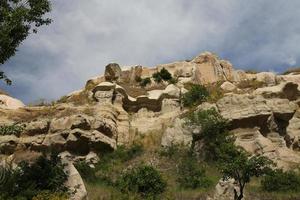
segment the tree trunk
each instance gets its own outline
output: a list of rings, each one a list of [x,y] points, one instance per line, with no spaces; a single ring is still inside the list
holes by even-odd
[[[240,189],[240,193],[239,196],[236,190],[237,189],[234,189],[234,200],[242,200],[243,198],[243,189]]]

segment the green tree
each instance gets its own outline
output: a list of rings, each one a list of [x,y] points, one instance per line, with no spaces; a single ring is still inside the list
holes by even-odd
[[[209,93],[205,86],[201,85],[192,84],[190,87],[189,91],[183,95],[182,102],[183,100],[183,105],[186,107],[190,107],[198,105],[207,100]]]
[[[43,25],[47,25],[51,23],[51,19],[44,17],[46,13],[50,12],[51,6],[49,0],[1,0],[0,3],[0,65],[3,65],[10,57],[14,56],[16,52],[18,47],[27,37],[31,32],[37,33],[37,28]],[[11,84],[11,80],[5,75],[3,71],[0,71],[0,79],[5,80],[7,84]]]
[[[233,178],[238,184],[239,192],[234,188],[234,199],[239,200],[243,199],[244,195],[244,189],[246,184],[249,183],[252,177],[259,177],[269,173],[271,170],[270,166],[274,165],[272,161],[265,157],[256,155],[249,158],[247,153],[242,149],[236,147],[232,145],[223,146],[222,157],[220,160],[219,169],[223,175],[223,179],[226,180]]]
[[[192,149],[197,141],[203,142],[203,152],[202,150],[203,155],[206,160],[217,160],[221,151],[221,147],[226,144],[231,144],[234,139],[228,130],[229,126],[229,122],[225,119],[217,112],[215,108],[213,108],[206,110],[202,110],[191,114],[187,119],[187,123],[193,126],[198,126],[202,128],[200,134],[193,134],[193,138]]]

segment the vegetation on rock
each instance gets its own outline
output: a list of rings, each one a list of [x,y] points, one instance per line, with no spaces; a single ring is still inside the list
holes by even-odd
[[[238,183],[239,191],[234,188],[234,199],[239,200],[243,199],[244,195],[244,189],[246,184],[250,182],[252,177],[259,177],[264,175],[270,172],[273,162],[265,157],[256,155],[249,158],[248,159],[249,155],[242,149],[234,146],[230,146],[223,150],[222,155],[219,161],[219,166],[220,170],[223,175],[223,179],[228,179],[233,178]]]
[[[202,133],[198,134],[193,134],[193,147],[197,141],[202,141],[204,144],[203,151],[203,155],[206,160],[216,160],[220,156],[222,145],[230,144],[234,141],[228,130],[229,122],[225,119],[213,108],[211,109],[199,111],[191,114],[188,118],[188,124],[200,127]]]
[[[15,124],[13,125],[6,125],[0,126],[0,135],[12,135],[19,136],[24,129],[24,128],[25,127],[21,126]]]
[[[292,171],[288,171],[284,172],[282,169],[278,169],[268,173],[262,180],[261,183],[263,190],[271,192],[277,191],[288,192],[286,191],[293,192],[299,192],[300,190],[300,175],[297,173]]]
[[[190,87],[188,92],[184,94],[182,99],[183,103],[184,106],[189,107],[201,104],[202,102],[206,101],[209,95],[209,93],[207,89],[204,86],[200,85],[193,84],[188,87]]]
[[[68,176],[64,171],[64,166],[61,161],[57,154],[51,154],[50,158],[48,158],[44,155],[38,158],[34,163],[30,164],[24,161],[19,164],[17,168],[8,167],[0,169],[2,174],[1,178],[0,187],[0,199],[12,200],[15,199],[31,199],[35,197],[35,199],[42,199],[41,196],[45,196],[44,192],[45,193],[51,192],[52,193],[56,193],[60,196],[66,196],[68,189],[64,185],[65,181],[67,180]]]
[[[168,81],[172,80],[172,76],[167,69],[163,68],[158,72],[154,73],[152,76],[155,82],[158,83],[162,82],[163,81]]]
[[[119,189],[123,192],[134,192],[138,193],[142,196],[147,197],[156,197],[158,196],[165,191],[166,186],[166,182],[165,182],[160,174],[154,167],[145,165],[143,165],[130,169],[122,174],[118,179],[116,184]]]

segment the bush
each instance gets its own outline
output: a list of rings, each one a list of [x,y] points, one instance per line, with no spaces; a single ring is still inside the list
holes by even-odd
[[[149,77],[142,79],[140,82],[140,86],[143,87],[148,86],[146,85],[151,84],[151,79]]]
[[[299,192],[300,190],[300,175],[292,171],[290,171],[284,172],[283,170],[279,169],[280,170],[275,170],[270,173],[263,178],[261,182],[262,188],[263,190],[271,192],[281,191],[282,192],[292,191],[293,192]]]
[[[75,167],[78,171],[83,179],[89,182],[92,182],[96,180],[95,170],[88,165],[85,161],[80,161],[75,163]]]
[[[181,187],[186,188],[192,189],[201,188],[207,188],[212,185],[212,181],[207,178],[209,177],[206,176],[204,168],[201,167],[194,156],[190,155],[188,155],[182,159],[178,167],[178,174],[179,176],[177,180]]]
[[[155,81],[155,82],[159,83],[163,80],[166,81],[170,81],[172,80],[172,76],[167,69],[163,68],[158,72],[154,73],[152,76]]]
[[[211,109],[199,111],[188,116],[188,123],[192,125],[201,126],[201,134],[197,135],[193,135],[193,145],[195,141],[202,140],[204,144],[204,155],[207,160],[216,160],[221,152],[222,145],[228,143],[232,143],[233,139],[230,135],[228,130],[229,124],[228,120],[224,119],[213,107]]]
[[[98,182],[101,182],[106,185],[114,185],[115,182],[117,178],[117,176],[120,172],[120,170],[117,166],[123,165],[125,161],[126,162],[135,158],[143,153],[143,146],[139,144],[133,144],[132,146],[128,148],[129,147],[120,146],[114,151],[103,156],[99,162],[95,165],[96,178]]]
[[[201,85],[197,85],[193,84],[188,92],[183,95],[183,99],[182,99],[184,106],[189,107],[194,106],[200,104],[205,101],[206,101],[207,97],[209,96],[209,92],[208,91],[205,87]]]
[[[0,199],[16,199],[21,198],[26,199],[30,199],[44,191],[55,192],[59,192],[66,193],[67,189],[64,184],[68,177],[63,169],[64,167],[59,158],[56,154],[52,154],[49,160],[45,155],[38,158],[35,163],[31,164],[25,162],[21,162],[16,169],[12,169],[14,168],[1,169],[4,178],[0,184]]]
[[[117,182],[117,185],[119,189],[123,192],[131,192],[138,193],[143,196],[153,197],[157,196],[161,194],[165,191],[166,186],[166,182],[162,179],[162,177],[158,171],[154,168],[151,166],[143,166],[143,165],[132,169],[122,174],[119,178]]]
[[[17,125],[11,125],[7,126],[3,125],[5,126],[0,126],[0,135],[12,135],[19,136],[24,129],[24,127]]]
[[[142,79],[140,76],[135,76],[135,81],[139,83],[143,80]]]

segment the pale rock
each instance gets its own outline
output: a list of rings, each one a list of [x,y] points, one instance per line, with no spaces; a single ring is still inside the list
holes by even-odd
[[[108,64],[105,68],[105,71],[104,76],[106,81],[116,81],[120,79],[122,71],[120,67],[117,63],[112,63]]]
[[[221,62],[219,58],[215,55],[209,52],[204,52],[192,60],[191,62],[196,64],[194,74],[194,81],[201,84],[214,83],[223,80],[232,80],[233,78],[233,69],[231,64],[223,62]]]
[[[31,121],[30,123],[26,124],[26,127],[24,131],[23,130],[23,134],[30,136],[41,134],[46,134],[48,132],[49,128],[49,121],[46,119],[40,119],[36,121]]]
[[[75,167],[72,162],[66,160],[62,160],[62,161],[65,165],[64,171],[68,174],[68,178],[65,184],[69,189],[71,192],[70,191],[71,197],[70,195],[70,200],[88,200],[88,196],[87,191],[85,187],[84,183],[79,173]]]
[[[277,85],[276,84],[276,75],[274,73],[270,72],[261,72],[256,74],[256,79],[257,81],[262,82],[269,86]]]
[[[296,84],[300,85],[300,74],[296,75],[288,74],[290,75],[278,75],[276,76],[276,80],[278,83],[283,82],[292,82]]]
[[[281,98],[285,98],[291,100],[295,100],[300,97],[300,91],[298,88],[298,84],[296,84],[292,82],[283,82],[280,84],[275,86],[269,87],[265,87],[256,89],[253,93],[255,95],[261,95],[265,97],[266,98],[277,98],[275,97]]]
[[[24,107],[26,106],[19,100],[3,94],[0,94],[0,109],[7,109],[12,110]]]
[[[227,81],[225,82],[220,86],[223,91],[228,92],[232,92],[238,88],[233,84],[230,82]]]
[[[168,127],[165,131],[162,137],[161,145],[165,147],[169,147],[173,145],[181,145],[190,147],[192,143],[193,138],[191,132],[187,129],[184,126],[185,121],[182,119],[176,118],[172,126]]]

